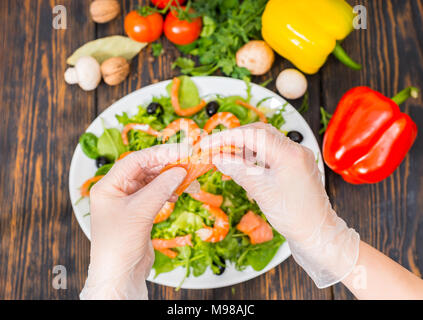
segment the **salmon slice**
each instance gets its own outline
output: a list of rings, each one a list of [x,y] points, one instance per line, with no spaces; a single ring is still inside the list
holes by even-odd
[[[197,193],[190,193],[190,196],[196,200],[214,207],[219,207],[222,205],[223,201],[223,196],[210,193],[207,192],[203,190],[199,190],[201,191]]]
[[[172,239],[152,239],[153,248],[157,250],[168,249],[174,248],[177,247],[182,247],[188,245],[192,247],[193,245],[191,241],[191,234],[187,234],[189,235],[176,237]]]
[[[259,227],[255,229],[249,234],[250,240],[252,244],[258,244],[263,243],[269,241],[273,239],[273,232],[271,227],[268,223],[263,220],[265,222],[259,226]]]
[[[263,219],[252,211],[248,211],[242,218],[238,225],[235,228],[242,232],[248,234],[254,230],[255,229],[259,227],[262,222]]]
[[[251,211],[248,211],[242,218],[238,225],[237,224],[236,229],[248,235],[252,244],[257,244],[269,241],[273,239],[273,232],[271,227],[263,218]]]
[[[170,202],[166,202],[165,204],[156,216],[153,222],[154,224],[159,223],[163,221],[167,220],[172,213],[174,209],[175,205],[175,203]]]
[[[172,259],[176,258],[178,254],[178,253],[170,249],[159,249],[161,250],[156,250],[158,251]]]

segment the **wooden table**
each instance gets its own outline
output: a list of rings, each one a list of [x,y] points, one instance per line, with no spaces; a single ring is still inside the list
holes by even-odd
[[[96,91],[88,93],[64,83],[63,75],[66,68],[66,58],[78,47],[88,41],[108,35],[123,34],[123,15],[114,21],[104,25],[97,25],[89,20],[89,1],[65,0],[1,0],[0,5],[0,30],[2,46],[0,53],[0,118],[0,299],[77,299],[86,277],[89,260],[89,242],[82,232],[73,214],[68,192],[68,177],[70,161],[79,137],[95,117],[113,102],[131,92],[153,82],[168,79],[179,73],[170,66],[180,53],[163,38],[165,54],[154,60],[150,47],[132,61],[130,79],[115,88],[102,83]],[[392,96],[406,86],[413,85],[423,88],[423,0],[364,0],[350,2],[365,4],[368,12],[368,29],[353,32],[344,43],[344,47],[354,59],[362,62],[365,68],[360,72],[350,70],[331,57],[319,73],[309,78],[311,105],[305,117],[317,137],[320,125],[319,107],[324,106],[332,113],[343,93],[355,85],[366,85]],[[423,138],[421,134],[404,161],[391,177],[378,184],[358,186],[347,184],[337,175],[326,168],[328,193],[338,214],[368,242],[419,276],[423,273]],[[257,278],[233,287],[211,290],[181,290],[177,293],[171,288],[153,284],[148,285],[151,299],[348,299],[353,298],[341,284],[324,290],[318,290],[304,272],[290,258],[278,267]],[[421,130],[423,126],[422,98],[404,103],[401,109],[410,114]],[[52,8],[60,3],[67,8],[67,30],[52,29]],[[57,264],[67,268],[67,290],[55,290],[52,286],[53,268]],[[272,76],[276,77],[279,71],[289,66],[288,61],[278,58],[272,70]],[[121,1],[124,14],[134,8],[138,1]],[[258,83],[265,77],[253,79]],[[274,90],[275,86],[273,82],[268,86]],[[301,101],[293,101],[297,108]]]

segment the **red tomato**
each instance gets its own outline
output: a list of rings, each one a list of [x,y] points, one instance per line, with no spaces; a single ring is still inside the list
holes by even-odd
[[[177,16],[177,12],[173,10],[168,13],[168,14],[165,20],[164,25],[164,32],[166,37],[173,43],[179,45],[186,45],[191,43],[195,41],[200,35],[202,27],[202,17],[192,18],[190,23],[186,20],[179,20]],[[192,10],[189,11],[192,12]]]
[[[168,4],[170,0],[151,0],[152,4],[158,8],[161,9],[165,8]],[[177,2],[179,2],[179,5],[183,5],[186,1],[187,0],[173,0],[171,4],[171,6],[177,6]]]
[[[147,16],[141,16],[138,12],[134,10],[129,13],[125,18],[124,23],[124,28],[127,35],[132,39],[139,42],[151,42],[155,41],[160,38],[163,31],[163,17],[158,13],[153,13]]]

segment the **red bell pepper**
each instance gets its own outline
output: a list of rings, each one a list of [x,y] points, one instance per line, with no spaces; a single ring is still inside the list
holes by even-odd
[[[417,126],[408,115],[400,111],[399,105],[410,97],[417,97],[419,90],[413,87],[408,88],[402,91],[393,98],[389,99],[380,93],[367,87],[357,87],[348,91],[341,99],[333,116],[330,121],[324,137],[323,148],[323,156],[326,163],[331,169],[341,175],[345,181],[355,184],[376,183],[390,176],[400,164],[416,139],[417,133]]]

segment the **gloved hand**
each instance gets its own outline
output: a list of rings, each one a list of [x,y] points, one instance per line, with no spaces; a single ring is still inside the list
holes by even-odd
[[[154,260],[154,252],[150,238],[154,218],[166,201],[177,199],[173,192],[184,179],[186,172],[183,168],[174,168],[159,175],[160,170],[168,163],[188,155],[188,150],[185,145],[169,144],[154,147],[133,153],[116,163],[107,175],[94,185],[90,193],[91,233],[91,258],[88,275],[85,286],[80,295],[81,299],[148,299],[145,281],[149,274]]]
[[[304,268],[320,289],[334,284],[340,281],[352,271],[358,258],[359,236],[353,229],[349,229],[343,220],[337,216],[332,208],[322,182],[322,178],[312,151],[290,140],[269,124],[258,123],[248,125],[228,130],[206,137],[201,142],[202,151],[213,149],[223,146],[235,146],[243,150],[243,155],[224,154],[216,155],[211,159],[220,172],[229,176],[246,190],[250,197],[254,199],[273,227],[287,239],[294,257],[298,264]]]

